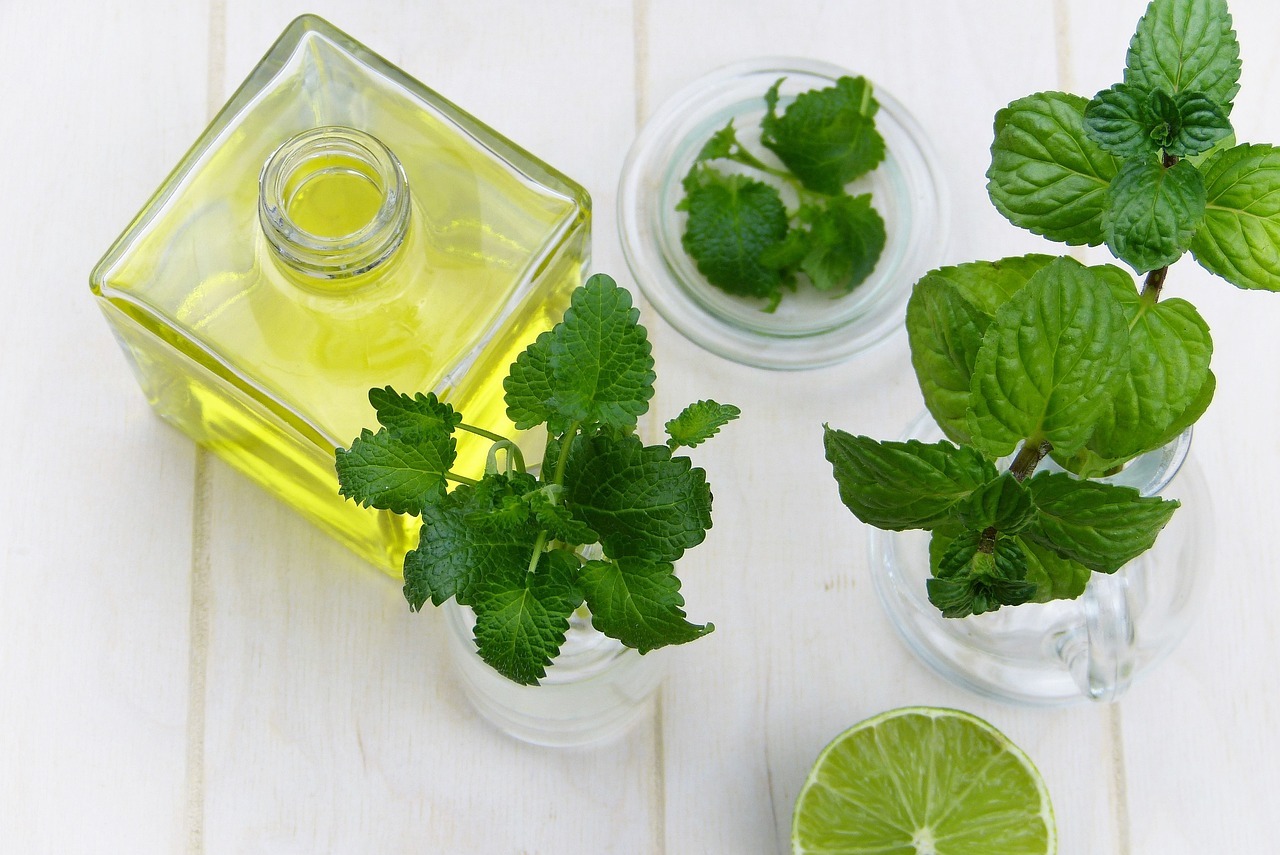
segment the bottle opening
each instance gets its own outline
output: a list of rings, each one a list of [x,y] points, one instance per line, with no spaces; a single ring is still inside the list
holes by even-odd
[[[350,277],[369,271],[387,259],[403,241],[408,226],[409,189],[402,166],[392,152],[375,137],[350,127],[319,127],[293,136],[275,151],[263,167],[259,184],[259,218],[268,241],[279,258],[291,267],[313,277],[331,279]]]

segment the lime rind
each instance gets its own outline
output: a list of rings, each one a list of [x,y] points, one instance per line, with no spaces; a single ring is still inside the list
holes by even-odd
[[[795,855],[1048,855],[1057,852],[1056,828],[1047,787],[1031,759],[997,729],[974,715],[959,710],[930,707],[907,707],[889,711],[856,724],[832,740],[820,753],[797,798],[792,824],[792,848]]]

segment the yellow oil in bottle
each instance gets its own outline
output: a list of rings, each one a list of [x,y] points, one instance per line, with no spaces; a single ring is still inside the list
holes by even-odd
[[[391,385],[401,392],[437,391],[475,425],[518,439],[505,414],[502,380],[519,351],[562,316],[587,254],[589,202],[584,192],[445,102],[434,103],[403,81],[361,71],[376,59],[317,19],[303,19],[263,61],[276,75],[241,91],[92,274],[92,287],[157,412],[292,505],[360,554],[393,573],[417,536],[417,520],[359,507],[338,497],[332,452],[377,423],[366,396],[370,388]],[[280,143],[315,125],[332,125],[310,133],[356,139],[303,151],[280,177],[275,205],[266,203],[267,161]],[[358,124],[395,156],[409,191],[401,195],[395,180],[362,160],[363,132],[344,130]],[[456,471],[473,476],[482,471],[489,442],[460,432]],[[327,83],[300,109],[296,88],[318,78]],[[539,453],[541,438],[527,436],[526,455]]]

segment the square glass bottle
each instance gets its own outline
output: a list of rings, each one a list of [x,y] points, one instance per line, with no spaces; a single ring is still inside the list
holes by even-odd
[[[590,200],[585,190],[319,18],[305,15],[291,24],[91,274],[91,288],[154,410],[363,556],[394,574],[417,535],[413,519],[360,507],[339,497],[332,452],[376,423],[367,390],[388,384],[405,393],[434,390],[466,415],[467,422],[515,437],[505,413],[501,380],[513,358],[563,314],[589,253]],[[460,437],[457,472],[481,472],[489,442],[469,434]]]

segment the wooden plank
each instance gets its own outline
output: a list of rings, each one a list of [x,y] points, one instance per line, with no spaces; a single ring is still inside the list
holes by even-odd
[[[922,406],[902,336],[843,366],[803,373],[777,374],[730,365],[669,334],[662,338],[661,361],[683,368],[666,374],[657,406],[665,411],[706,395],[740,404],[744,417],[694,456],[707,468],[716,496],[715,523],[706,546],[682,559],[686,596],[694,617],[716,621],[717,633],[682,654],[664,696],[668,851],[749,853],[787,851],[792,805],[814,758],[829,738],[867,716],[901,705],[935,704],[972,710],[1005,731],[1037,761],[1052,790],[1064,852],[1088,851],[1089,842],[1115,839],[1115,816],[1111,809],[1113,734],[1105,709],[1042,711],[1002,706],[953,688],[916,661],[894,637],[867,576],[866,529],[841,507],[821,447],[822,422],[885,439],[898,436]],[[783,16],[767,2],[735,4],[733,13],[669,0],[648,3],[644,100],[652,112],[675,90],[717,66],[757,56],[794,55],[826,60],[866,75],[907,105],[934,141],[950,186],[952,237],[947,262],[1043,250],[1044,242],[1007,224],[986,200],[985,179],[992,114],[1011,99],[1058,84],[1052,6],[1014,3],[846,4],[792,3]]]
[[[63,9],[35,4],[0,4],[0,79],[6,80],[5,201],[0,210],[9,297],[5,335],[0,340],[0,407],[7,430],[4,493],[0,500],[0,821],[0,848],[15,852],[171,852],[181,850],[184,836],[188,634],[193,444],[153,417],[87,289],[88,272],[147,199],[204,124],[205,11],[199,6],[138,2],[125,9],[90,4],[68,19]]]
[[[661,791],[654,720],[646,721],[626,739],[601,749],[561,752],[524,746],[495,732],[470,709],[446,661],[441,614],[410,615],[396,584],[356,560],[252,485],[216,462],[211,469],[210,529],[211,619],[204,796],[205,851],[639,852],[660,852]],[[587,186],[595,199],[596,230],[609,229],[616,172],[633,125],[632,104],[615,96],[632,88],[630,11],[583,2],[561,4],[533,16],[497,2],[401,8],[394,16],[323,3],[315,11]],[[228,90],[252,65],[290,19],[282,5],[229,2],[226,11]]]
[[[1280,785],[1280,755],[1271,736],[1280,714],[1280,666],[1270,654],[1280,641],[1268,608],[1280,594],[1280,581],[1269,569],[1277,563],[1277,548],[1265,538],[1274,527],[1272,505],[1265,492],[1280,476],[1280,459],[1271,440],[1260,439],[1280,397],[1274,372],[1258,369],[1280,361],[1280,344],[1272,333],[1280,319],[1280,308],[1269,295],[1243,292],[1203,272],[1189,256],[1172,267],[1163,294],[1192,300],[1210,325],[1215,343],[1213,367],[1219,382],[1212,407],[1196,428],[1191,457],[1208,478],[1208,496],[1188,495],[1180,514],[1194,513],[1191,502],[1211,503],[1212,558],[1205,566],[1192,628],[1180,647],[1118,705],[1123,737],[1123,766],[1128,783],[1126,852],[1248,852],[1275,848],[1268,816],[1270,797]],[[1280,14],[1272,5],[1230,2],[1241,45],[1242,88],[1231,117],[1240,142],[1280,142],[1273,94],[1280,77],[1273,36],[1280,28]],[[1071,67],[1079,93],[1089,95],[1119,79],[1128,39],[1145,5],[1137,0],[1116,4],[1096,1],[1070,5]],[[1113,21],[1100,38],[1093,23],[1102,17]]]

